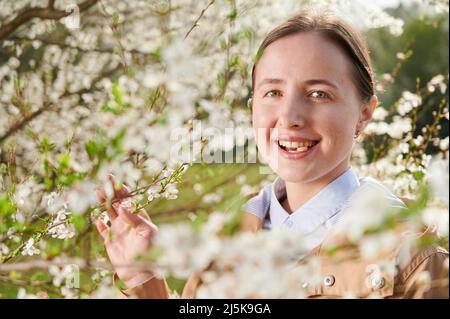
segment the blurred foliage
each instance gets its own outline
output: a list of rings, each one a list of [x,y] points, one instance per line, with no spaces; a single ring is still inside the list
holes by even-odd
[[[415,16],[415,7],[399,7],[392,14],[403,18],[405,22],[404,31],[400,37],[394,37],[385,29],[372,29],[367,32],[366,37],[372,52],[372,58],[377,76],[392,72],[398,62],[396,56],[398,52],[412,51],[412,56],[405,61],[393,82],[380,97],[382,107],[389,108],[394,104],[405,89],[415,93],[418,79],[423,85],[437,74],[448,74],[449,19],[447,14],[430,17]],[[227,212],[242,199],[241,188],[235,181],[240,176],[245,176],[245,184],[251,185],[258,192],[261,188],[261,182],[267,183],[273,176],[260,174],[261,164],[193,164],[184,175],[179,194],[177,199],[168,201],[162,198],[156,198],[148,212],[155,224],[172,223],[182,221],[201,220],[210,213],[217,211]],[[105,255],[103,242],[97,232],[93,230],[93,225],[81,217],[72,216],[78,235],[74,238],[64,240],[49,238],[45,247],[41,247],[42,257],[50,260],[60,255],[81,256],[87,260],[95,260],[101,255]],[[7,276],[1,275],[0,298],[16,298],[19,287],[27,287],[27,292],[36,293],[40,291],[40,286],[46,286],[45,290],[51,298],[60,296],[60,289],[51,285],[52,276],[46,271],[12,272]],[[68,171],[69,153],[61,156],[57,167],[52,167],[48,163],[48,188],[52,189],[60,185],[72,184],[79,177]],[[96,159],[99,163],[107,158],[108,148],[114,148],[116,152],[120,152],[120,142],[123,132],[119,132],[115,140],[97,139],[91,141],[87,146],[89,156]],[[422,105],[426,112],[420,112],[416,134],[421,131],[421,127],[432,121],[432,111],[438,108],[438,98],[431,94]],[[115,81],[113,89],[114,104],[104,104],[104,111],[119,114],[126,111],[128,105],[123,102],[122,93]],[[82,291],[90,292],[95,288],[96,282],[88,277],[94,272],[89,270],[81,272]],[[0,195],[0,218],[3,213],[12,209],[9,197]],[[36,50],[30,48],[24,54],[30,59],[39,60],[43,49]],[[168,278],[168,282],[171,287],[180,292],[184,282],[173,278]],[[43,151],[50,151],[53,147],[49,138],[45,137],[40,141]],[[40,229],[45,219],[26,229],[25,235],[30,235],[36,230]],[[64,180],[52,180],[52,171],[64,171],[66,175]],[[217,193],[220,197],[219,201],[205,202],[205,194]],[[0,64],[7,60],[9,54],[0,48]],[[50,41],[59,41],[64,34],[55,33]],[[448,124],[440,132],[441,136],[448,136]],[[24,261],[27,257],[17,256],[16,262]],[[27,68],[28,63],[23,63],[21,68]],[[4,227],[9,225],[0,225],[0,230]],[[201,185],[200,191],[196,185]]]
[[[407,7],[401,6],[390,13],[405,20],[404,31],[399,37],[393,37],[387,29],[371,29],[365,34],[371,51],[374,68],[378,78],[387,73],[391,73],[398,61],[395,54],[411,52],[411,57],[406,59],[395,78],[395,82],[389,85],[385,91],[378,96],[382,106],[388,109],[393,106],[404,91],[416,92],[417,88],[424,85],[436,74],[449,75],[449,14],[444,14],[432,16],[419,16],[414,6]],[[422,127],[432,122],[433,118],[432,112],[437,110],[441,96],[431,94],[424,100],[417,121],[417,126],[413,136],[421,134]],[[449,136],[448,125],[443,122],[440,137]],[[438,149],[430,145],[427,153],[435,153]]]

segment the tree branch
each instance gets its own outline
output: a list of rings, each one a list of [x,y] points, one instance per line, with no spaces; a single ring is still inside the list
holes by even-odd
[[[25,36],[13,36],[9,39],[16,41],[32,41],[36,40],[41,42],[47,45],[55,45],[63,49],[74,49],[80,52],[84,53],[88,53],[95,52],[100,53],[115,54],[114,48],[105,48],[97,47],[88,49],[58,41],[53,39],[47,38],[37,38],[33,39],[29,37]],[[124,51],[133,55],[141,56],[145,58],[146,57],[151,57],[151,54],[144,53],[136,49],[130,50],[124,50]]]
[[[81,268],[86,268],[88,263],[82,258],[68,258],[59,256],[51,260],[39,259],[33,259],[28,261],[13,263],[15,264],[4,264],[0,265],[0,273],[3,272],[7,273],[11,271],[27,271],[33,269],[40,268],[45,269],[52,265],[57,266],[75,265]],[[91,266],[100,268],[111,269],[111,265],[109,263],[98,261],[92,261]]]
[[[37,110],[13,124],[0,138],[0,147],[4,141],[21,129],[30,122],[42,114],[46,111],[50,109],[53,104],[49,102],[47,102]],[[120,69],[120,65],[105,72],[100,73],[91,83],[91,88],[99,81],[103,78],[111,76]],[[62,98],[73,95],[80,95],[86,93],[90,91],[90,89],[80,89],[79,91],[73,92],[66,91],[60,98]]]
[[[34,18],[46,19],[51,20],[58,20],[68,16],[72,13],[60,10],[54,8],[54,1],[50,1],[48,7],[44,8],[32,7],[34,8],[27,7],[22,10],[14,19],[0,28],[0,41],[5,40],[10,35],[18,28],[22,25],[28,22]],[[84,11],[88,9],[98,2],[98,0],[86,0],[78,5],[78,7],[80,12]]]
[[[55,0],[49,0],[48,4],[48,8],[53,9],[54,9],[54,6]]]
[[[50,103],[46,103],[41,107],[37,110],[21,119],[21,120],[12,125],[4,135],[0,136],[0,145],[8,138],[15,133],[21,129],[27,124],[42,113],[48,109],[49,109],[52,104]]]
[[[189,30],[186,34],[184,38],[185,40],[193,30],[194,28],[198,26],[198,23],[203,16],[206,11],[210,6],[214,4],[215,0],[211,0],[206,7],[202,10],[200,14],[194,22],[190,29]]]

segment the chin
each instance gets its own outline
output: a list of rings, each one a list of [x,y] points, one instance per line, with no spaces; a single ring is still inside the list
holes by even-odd
[[[276,170],[274,170],[277,176],[278,176],[286,182],[295,183],[307,183],[313,181],[318,178],[319,178],[318,169],[313,170],[305,170],[300,168],[296,168],[280,167]]]

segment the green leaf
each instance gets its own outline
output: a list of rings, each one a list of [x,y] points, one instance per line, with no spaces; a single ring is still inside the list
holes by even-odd
[[[125,129],[121,129],[117,134],[111,141],[110,145],[112,146],[117,153],[119,153],[123,151],[122,147],[122,143],[126,133],[126,131]]]
[[[196,213],[196,217],[193,221],[191,225],[194,230],[195,231],[199,231],[204,224],[205,224],[208,219],[208,213],[204,211],[199,211],[197,212]]]
[[[420,171],[416,171],[412,173],[413,176],[415,180],[420,181],[422,180],[425,175],[425,173]]]
[[[83,215],[72,214],[71,217],[71,221],[74,225],[77,232],[81,232],[87,225],[88,224],[85,216]]]
[[[70,153],[66,152],[62,154],[61,155],[59,159],[59,169],[61,172],[69,168],[70,166],[70,159],[71,161]]]
[[[0,216],[8,216],[15,211],[15,206],[10,197],[6,195],[0,197]]]
[[[152,59],[156,62],[161,62],[162,52],[162,47],[158,47],[158,48],[154,50],[154,51],[150,53]]]
[[[238,12],[236,7],[233,7],[231,11],[228,15],[227,17],[231,20],[235,20],[237,16]]]
[[[253,40],[254,36],[254,33],[252,29],[250,28],[245,28],[242,33],[245,38],[249,40]]]
[[[0,163],[0,174],[7,174],[8,170],[8,168],[6,164],[4,163]]]
[[[217,85],[220,89],[224,89],[224,88],[226,84],[225,76],[223,72],[221,72],[217,77]]]
[[[41,271],[37,271],[31,275],[30,280],[35,281],[45,281],[50,279],[51,278],[49,274],[49,273]]]
[[[117,81],[113,83],[112,89],[112,93],[114,97],[114,101],[120,106],[123,107],[123,95],[122,91],[121,91]]]
[[[9,278],[13,280],[21,279],[22,276],[21,273],[15,270],[12,270],[9,274]]]
[[[40,150],[42,153],[46,153],[51,151],[55,149],[56,146],[55,143],[51,142],[51,141],[47,135],[45,133],[44,135],[40,142]]]
[[[235,54],[231,57],[231,58],[229,62],[229,67],[232,68],[238,65],[239,63],[239,55]]]
[[[101,140],[97,141],[91,139],[86,143],[85,147],[89,157],[92,160],[96,158],[100,160],[105,158],[106,156],[106,152],[107,146],[105,142]]]
[[[242,219],[244,214],[243,211],[243,205],[246,201],[246,199],[244,198],[239,198],[238,200],[234,202],[230,208],[231,210],[231,217],[229,221],[225,224],[221,232],[224,236],[231,236],[233,235],[240,230],[241,226]]]
[[[112,18],[115,25],[121,24],[120,23],[120,17],[118,13],[117,12],[113,14]]]

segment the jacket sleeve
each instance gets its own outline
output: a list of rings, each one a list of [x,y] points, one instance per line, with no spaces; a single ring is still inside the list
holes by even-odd
[[[145,282],[135,287],[129,288],[125,290],[121,290],[121,293],[126,297],[136,298],[143,299],[169,299],[169,289],[167,284],[164,278],[161,279],[156,277],[152,277],[152,278]]]
[[[447,250],[437,247],[431,247],[415,255],[409,264],[399,275],[400,279],[401,292],[399,298],[416,299],[449,299],[449,276],[448,266],[449,258]]]

